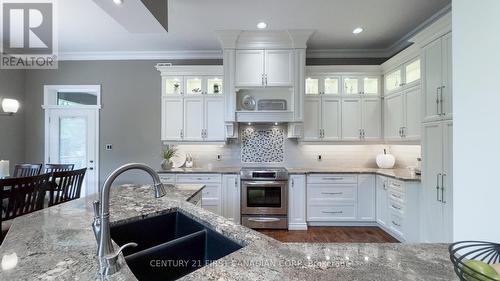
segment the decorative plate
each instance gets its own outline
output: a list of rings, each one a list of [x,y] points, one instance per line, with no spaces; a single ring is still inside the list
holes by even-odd
[[[186,160],[187,157],[185,152],[180,150],[178,150],[175,155],[171,158],[173,168],[179,168],[183,166],[185,164]]]
[[[256,106],[256,102],[254,98],[252,96],[248,95],[247,95],[243,97],[242,102],[242,108],[245,110],[254,110]]]

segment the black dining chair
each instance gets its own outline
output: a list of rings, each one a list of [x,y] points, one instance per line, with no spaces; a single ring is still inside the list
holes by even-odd
[[[27,177],[39,175],[42,169],[42,164],[16,164],[14,168],[13,178]]]
[[[65,171],[72,171],[74,168],[74,164],[45,164],[45,173],[49,173]]]
[[[0,179],[0,200],[3,206],[0,218],[0,226],[2,230],[2,234],[1,238],[3,239],[10,226],[10,220],[17,217],[36,211],[41,210],[43,207],[45,195],[49,185],[50,174],[44,174],[28,177],[14,178]]]
[[[48,205],[49,207],[73,200],[80,198],[81,189],[86,171],[86,167],[78,170],[68,171],[55,172],[51,174],[50,186],[49,191],[49,200]]]

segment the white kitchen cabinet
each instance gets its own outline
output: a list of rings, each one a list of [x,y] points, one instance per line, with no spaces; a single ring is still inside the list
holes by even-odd
[[[235,62],[236,66],[235,79],[235,87],[259,87],[263,86],[264,82],[264,67],[265,69],[264,60],[264,50],[237,50]]]
[[[225,136],[224,115],[224,99],[221,97],[213,97],[205,96],[204,103],[204,136],[203,141],[217,141],[224,140]]]
[[[182,120],[184,115],[183,97],[178,98],[164,97],[162,99],[161,133],[162,140],[170,140],[181,141],[183,138],[183,124]]]
[[[203,184],[206,186],[202,191],[202,207],[206,209],[219,215],[222,215],[222,202],[221,200],[222,178],[221,174],[176,174],[176,184]]]
[[[342,140],[351,141],[358,141],[362,139],[362,113],[361,98],[342,98]]]
[[[162,80],[162,88],[163,86],[162,96],[178,96],[183,94],[184,92],[183,88],[184,86],[184,80],[183,76],[164,76]]]
[[[287,87],[292,86],[293,80],[293,50],[265,50],[265,70],[264,72],[265,86],[278,86]]]
[[[283,87],[291,87],[293,83],[293,59],[294,57],[293,50],[287,49],[283,49],[279,50],[236,50],[236,64],[235,87],[274,87],[278,86]]]
[[[306,88],[304,93],[307,95],[340,95],[341,93],[340,89],[341,81],[341,77],[334,75],[316,75],[312,76],[308,76],[305,81]]]
[[[420,140],[420,126],[421,122],[420,113],[420,105],[421,95],[420,86],[415,86],[391,95],[385,98],[385,108],[384,113],[385,117],[385,139],[389,140],[403,141]]]
[[[367,141],[378,140],[382,139],[382,106],[380,98],[362,98],[361,103],[362,101],[362,136],[363,140]]]
[[[330,97],[322,95],[308,97],[305,98],[304,115],[304,141],[327,141],[340,140],[341,129],[341,105],[340,98]]]
[[[421,78],[421,62],[420,57],[416,57],[398,66],[384,75],[385,79],[385,96],[420,84]]]
[[[376,220],[379,225],[385,228],[388,228],[388,205],[387,188],[388,180],[386,177],[378,176],[376,178]]]
[[[331,141],[340,140],[341,136],[341,102],[339,98],[330,97],[322,96],[321,111],[321,124],[322,132],[321,139],[327,141]]]
[[[240,179],[239,175],[228,174],[224,174],[222,177],[222,215],[228,219],[238,224],[240,223],[241,216],[240,211],[240,204],[241,200],[240,195]]]
[[[453,191],[452,174],[452,121],[440,121],[436,122],[424,123],[423,128],[422,153],[422,182],[424,187],[423,194],[425,210],[422,228],[423,237],[424,241],[433,243],[440,242],[450,242],[453,240],[452,233],[452,195]]]
[[[201,96],[199,97],[190,97],[184,99],[184,135],[183,140],[190,141],[202,141],[203,139],[204,118],[203,113],[204,106],[203,103],[203,97]]]
[[[452,84],[451,80],[452,74],[452,55],[451,32],[428,44],[422,49],[423,71],[423,88],[424,92],[423,99],[423,122],[429,122],[439,120],[443,120],[452,119]]]
[[[296,175],[290,175],[289,184],[288,195],[288,230],[307,230],[306,215],[306,176],[302,174]]]
[[[359,221],[376,221],[376,190],[375,175],[363,174],[358,176],[358,189],[357,187],[358,194],[357,198],[358,198],[357,206],[358,208],[357,213]]]
[[[380,78],[377,76],[343,76],[343,94],[346,96],[359,95],[376,96],[380,96]]]

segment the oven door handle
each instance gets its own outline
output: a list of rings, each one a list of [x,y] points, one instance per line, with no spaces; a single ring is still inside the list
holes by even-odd
[[[243,182],[243,185],[268,185],[279,186],[283,185],[283,183],[279,183],[274,181],[253,181],[251,182]]]
[[[262,217],[258,218],[248,218],[249,221],[260,222],[276,222],[281,220],[278,218]]]

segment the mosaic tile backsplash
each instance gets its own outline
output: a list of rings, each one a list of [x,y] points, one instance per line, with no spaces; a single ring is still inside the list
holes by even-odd
[[[241,130],[241,161],[244,163],[280,163],[284,161],[284,149],[285,129],[278,127],[266,128],[246,127]]]

